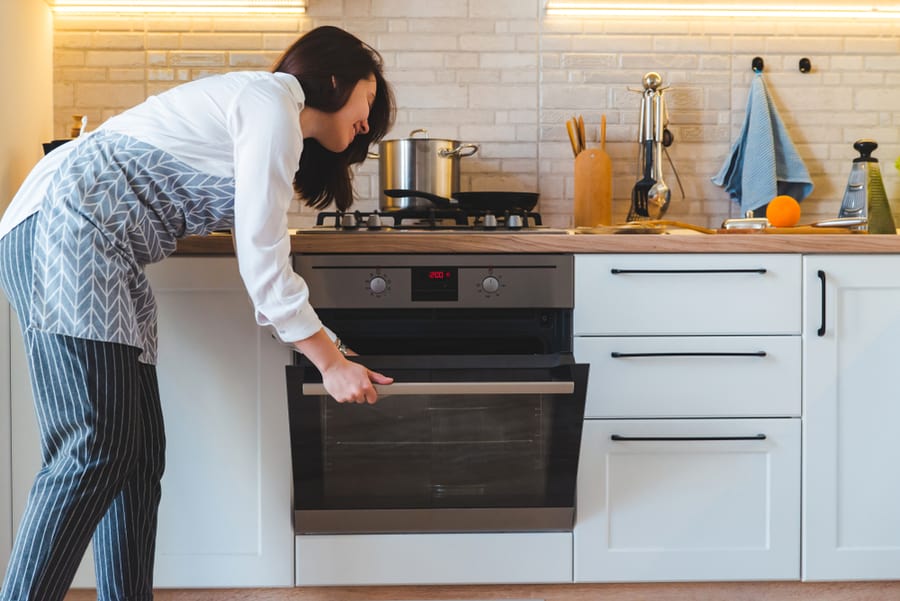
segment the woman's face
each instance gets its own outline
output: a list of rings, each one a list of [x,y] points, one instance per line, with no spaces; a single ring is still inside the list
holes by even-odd
[[[330,151],[338,153],[346,149],[357,135],[367,133],[369,128],[368,119],[371,107],[376,97],[377,85],[374,75],[367,79],[358,81],[347,102],[337,111],[333,113],[320,113],[323,121],[316,137],[320,144]]]

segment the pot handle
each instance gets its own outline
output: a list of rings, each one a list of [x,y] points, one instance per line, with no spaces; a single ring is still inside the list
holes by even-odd
[[[453,149],[443,149],[439,151],[439,156],[446,158],[457,156],[461,158],[471,156],[479,150],[479,146],[475,144],[462,144]]]

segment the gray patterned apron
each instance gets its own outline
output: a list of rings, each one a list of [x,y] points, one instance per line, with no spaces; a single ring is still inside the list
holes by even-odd
[[[39,213],[34,250],[34,286],[31,319],[33,327],[46,332],[94,340],[126,344],[142,349],[141,362],[156,364],[156,306],[143,266],[161,260],[175,251],[177,239],[187,235],[199,235],[233,226],[234,179],[202,173],[162,150],[120,133],[96,131],[76,146],[54,176]]]

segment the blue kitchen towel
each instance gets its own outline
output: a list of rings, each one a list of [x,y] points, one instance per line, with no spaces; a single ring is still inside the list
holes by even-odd
[[[770,97],[761,73],[757,73],[751,84],[745,118],[741,131],[720,171],[712,180],[716,185],[724,187],[732,200],[740,204],[742,214],[764,206],[776,195],[788,195],[800,202],[812,192],[813,186],[808,170],[799,155]]]

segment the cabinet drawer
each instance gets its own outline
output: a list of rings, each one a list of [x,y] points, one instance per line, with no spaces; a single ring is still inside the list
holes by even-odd
[[[575,356],[582,362],[590,362],[585,416],[603,418],[640,417],[758,417],[799,416],[801,409],[801,338],[797,336],[742,336],[738,337],[576,337],[574,341]]]
[[[661,254],[655,255],[576,255],[574,327],[576,334],[619,335],[661,334],[665,335],[732,334],[799,334],[801,325],[801,257],[797,255],[734,254],[710,255]]]
[[[295,554],[298,586],[432,585],[439,584],[572,583],[572,534],[568,532],[483,533],[324,535],[305,535],[296,537]]]
[[[738,420],[586,420],[578,478],[577,519],[574,532],[575,582],[648,581],[759,580],[799,579],[800,552],[800,419]]]

